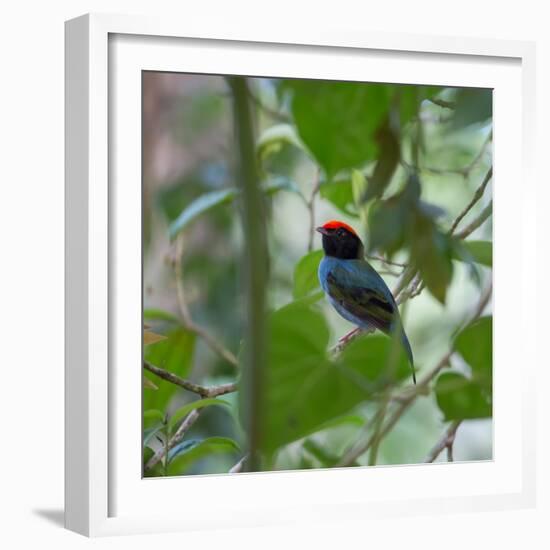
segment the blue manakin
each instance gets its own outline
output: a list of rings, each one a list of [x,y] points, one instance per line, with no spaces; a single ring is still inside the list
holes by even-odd
[[[377,329],[386,334],[392,334],[396,331],[411,363],[413,382],[417,384],[411,347],[402,325],[397,305],[390,290],[382,278],[364,258],[364,246],[354,229],[343,222],[332,220],[315,229],[322,234],[322,243],[325,255],[320,264],[318,274],[321,286],[335,309],[341,316],[363,330]]]

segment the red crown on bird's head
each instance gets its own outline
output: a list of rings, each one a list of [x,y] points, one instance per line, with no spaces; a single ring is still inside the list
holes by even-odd
[[[347,230],[352,233],[352,234],[357,236],[357,234],[355,230],[349,225],[341,221],[337,220],[330,220],[320,227],[324,229],[336,229],[343,228]]]

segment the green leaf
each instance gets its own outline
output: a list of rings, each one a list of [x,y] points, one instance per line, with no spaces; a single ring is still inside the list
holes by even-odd
[[[163,422],[165,417],[164,413],[161,411],[157,409],[148,409],[143,412],[143,417],[144,425],[152,421],[158,421]]]
[[[412,257],[420,272],[421,276],[432,295],[441,303],[445,304],[447,289],[451,282],[453,273],[452,254],[453,247],[450,236],[439,231],[432,219],[425,215],[417,212],[414,221],[411,247]]]
[[[144,309],[143,314],[143,318],[149,320],[153,320],[175,322],[179,322],[178,317],[172,313],[160,309],[150,308],[148,309]]]
[[[180,452],[174,456],[173,454],[168,469],[168,475],[180,475],[186,471],[197,461],[210,455],[224,453],[230,453],[237,454],[240,450],[238,445],[233,439],[222,437],[211,437],[189,446],[182,445],[179,450]]]
[[[332,419],[327,422],[320,427],[320,430],[326,430],[330,429],[344,425],[354,425],[360,427],[365,425],[365,419],[361,416],[352,414]]]
[[[319,264],[323,257],[323,250],[315,250],[302,257],[295,266],[294,277],[293,298],[298,299],[304,297],[319,289],[320,285],[318,277],[318,272]]]
[[[158,386],[151,380],[146,376],[144,374],[143,379],[143,389],[156,390],[154,391],[158,390]]]
[[[320,196],[324,199],[329,201],[338,209],[345,214],[349,216],[357,217],[358,213],[354,203],[353,193],[351,179],[347,179],[328,182],[323,182],[320,186]]]
[[[435,388],[436,398],[439,408],[444,414],[446,420],[457,420],[492,417],[492,406],[490,397],[483,391],[481,387],[461,374],[453,372],[441,374],[436,381]]]
[[[214,398],[205,398],[194,401],[183,406],[176,411],[174,413],[170,418],[169,423],[170,430],[172,430],[182,419],[188,415],[191,411],[209,406],[225,406],[229,407],[231,405],[229,403],[223,400]]]
[[[341,457],[329,451],[321,445],[312,439],[306,439],[303,444],[303,448],[318,461],[321,465],[321,467],[334,467],[341,459]],[[357,465],[356,463],[351,465]]]
[[[168,338],[153,345],[144,347],[144,360],[182,377],[187,377],[191,369],[194,354],[196,337],[194,333],[189,332],[179,326],[166,334]],[[171,398],[177,390],[177,386],[163,379],[155,378],[155,383],[158,387],[158,391],[151,391],[143,392],[143,410],[152,409],[165,410]]]
[[[143,333],[143,342],[144,346],[147,345],[151,345],[161,341],[166,340],[166,336],[159,334],[153,332],[149,330],[144,330]]]
[[[389,374],[392,341],[381,334],[360,338],[350,344],[334,362],[326,354],[329,336],[328,326],[322,314],[313,308],[295,302],[279,310],[270,316],[268,358],[266,368],[267,389],[262,416],[264,423],[262,446],[267,455],[272,455],[279,447],[325,428],[330,421],[347,414],[359,403],[368,399],[387,385],[410,375],[407,359],[399,346],[395,355],[394,377]]]
[[[228,188],[203,194],[189,204],[169,226],[169,230],[170,238],[173,239],[184,229],[199,216],[212,209],[218,206],[232,202],[238,194],[238,190],[233,188]]]
[[[403,85],[397,87],[396,91],[399,102],[401,124],[403,125],[407,123],[412,119],[417,116],[422,101],[433,97],[440,92],[444,88],[435,86]]]
[[[256,144],[258,158],[262,161],[269,156],[280,151],[285,144],[293,146],[301,150],[304,149],[303,145],[299,138],[293,125],[284,123],[271,126],[262,132],[257,141],[257,146]]]
[[[453,120],[453,125],[455,129],[463,128],[472,124],[485,122],[492,117],[492,90],[479,88],[463,88],[458,91],[456,98],[456,105]]]
[[[152,441],[155,436],[165,428],[165,426],[163,423],[159,423],[154,426],[143,431],[143,447],[145,448],[149,447],[150,442]]]
[[[361,202],[367,202],[374,198],[380,198],[390,182],[399,162],[400,156],[400,145],[397,137],[393,131],[389,128],[389,123],[386,123],[377,130],[375,138],[380,152],[372,177],[369,180],[366,192],[362,197]]]
[[[414,214],[418,207],[420,192],[420,183],[416,177],[410,177],[403,190],[386,200],[375,201],[369,209],[367,221],[369,240],[369,251],[378,250],[386,252],[390,256],[400,249],[410,237]]]
[[[468,254],[475,262],[488,267],[492,267],[492,243],[488,241],[471,240],[473,241],[463,241],[462,244]],[[463,258],[457,257],[455,254],[456,259],[463,260]]]
[[[285,87],[293,90],[292,112],[300,138],[330,178],[343,169],[357,168],[376,158],[378,149],[374,137],[375,130],[387,114],[390,101],[389,89],[386,85],[349,82],[309,80],[286,80]]]
[[[361,171],[354,169],[351,173],[351,180],[352,194],[354,202],[357,205],[361,204],[363,196],[364,196],[367,190],[367,181],[364,175]]]
[[[282,176],[270,177],[263,185],[262,190],[268,195],[273,195],[280,191],[288,191],[294,193],[298,195],[304,200],[305,200],[297,185],[294,181],[289,178]]]
[[[493,335],[492,330],[492,315],[478,319],[466,327],[456,336],[455,343],[455,348],[469,365],[472,369],[472,378],[487,390],[491,392],[492,382],[492,339]]]

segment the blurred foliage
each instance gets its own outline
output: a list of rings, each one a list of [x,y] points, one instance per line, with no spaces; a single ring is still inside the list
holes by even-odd
[[[356,442],[373,435],[372,419],[388,395],[407,396],[411,367],[392,339],[377,333],[356,338],[337,355],[330,351],[334,339],[352,327],[337,317],[322,297],[316,271],[324,253],[308,244],[311,228],[330,218],[341,218],[365,234],[366,252],[389,285],[408,270],[419,273],[422,295],[407,303],[406,323],[420,374],[427,371],[452,347],[451,368],[441,372],[381,443],[377,462],[389,464],[419,462],[444,431],[446,421],[480,421],[492,417],[492,316],[485,316],[468,324],[483,287],[492,277],[492,236],[490,219],[464,241],[449,231],[453,221],[469,203],[491,164],[492,90],[308,80],[248,79],[258,132],[256,154],[266,206],[270,261],[268,358],[265,366],[266,398],[262,405],[262,449],[266,469],[334,467]],[[144,244],[144,323],[153,327],[145,332],[166,338],[144,337],[144,360],[169,372],[211,387],[239,379],[234,370],[185,323],[178,306],[177,285],[182,288],[191,319],[240,358],[245,314],[240,258],[244,240],[239,217],[241,202],[234,167],[235,152],[228,91],[221,77],[170,76],[179,83],[178,92],[158,108],[170,104],[172,149],[157,135],[158,157],[172,159],[173,169],[148,179],[146,191],[152,198],[144,210],[144,227],[148,231]],[[238,391],[219,397],[200,397],[146,371],[143,392],[144,465],[159,449],[169,449],[162,461],[145,474],[149,476],[226,472],[243,457],[248,443],[241,422],[243,396]],[[464,458],[492,458],[490,423],[483,448],[463,440]],[[170,450],[168,443],[191,412],[200,412],[198,420]],[[488,205],[491,189],[465,216],[460,227],[465,227]],[[182,257],[173,257],[176,239],[185,239]],[[181,262],[182,280],[174,280],[174,262]],[[144,131],[156,135],[159,114]],[[162,95],[150,80],[150,95]],[[361,456],[351,465],[364,465],[367,457]],[[183,168],[177,155],[186,158]]]

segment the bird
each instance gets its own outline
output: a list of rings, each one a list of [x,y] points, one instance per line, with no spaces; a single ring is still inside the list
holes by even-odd
[[[416,385],[416,377],[412,350],[402,324],[397,304],[390,290],[380,275],[365,259],[364,245],[354,229],[349,225],[339,220],[331,220],[316,229],[322,236],[322,244],[324,256],[319,265],[318,274],[320,284],[330,303],[342,317],[359,327],[354,331],[377,329],[388,335],[392,335],[396,331],[411,365],[413,381]]]

